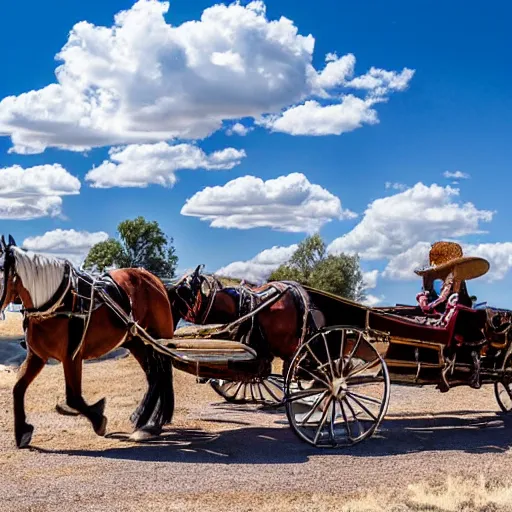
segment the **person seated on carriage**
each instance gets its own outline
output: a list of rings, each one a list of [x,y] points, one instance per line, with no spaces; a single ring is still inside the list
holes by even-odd
[[[423,291],[417,294],[416,299],[424,315],[423,321],[432,325],[443,327],[447,325],[457,305],[472,307],[473,302],[467,291],[466,281],[480,277],[487,273],[489,269],[489,264],[485,259],[476,257],[465,257],[459,244],[452,242],[436,242],[431,248],[429,255],[429,265],[415,270],[415,273],[423,278]],[[472,354],[473,364],[473,373],[470,379],[470,385],[475,388],[480,388],[480,379],[479,375],[480,361],[479,354],[474,350]]]

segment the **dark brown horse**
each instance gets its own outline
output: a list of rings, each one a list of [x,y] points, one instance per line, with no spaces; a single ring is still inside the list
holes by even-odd
[[[201,273],[202,264],[193,272],[184,276],[172,286],[168,287],[169,297],[177,314],[189,322],[196,324],[226,324],[234,321],[253,310],[265,301],[270,300],[269,306],[262,309],[255,316],[256,327],[260,332],[262,345],[269,350],[269,356],[281,358],[285,363],[285,370],[289,361],[309,330],[315,330],[324,326],[325,321],[321,312],[315,309],[307,293],[297,282],[270,282],[258,287],[239,286],[235,287],[224,287],[215,276]],[[279,298],[272,303],[272,296]]]
[[[160,433],[163,425],[171,421],[174,408],[174,400],[171,359],[153,340],[172,338],[174,333],[173,315],[165,287],[157,277],[142,269],[121,269],[112,271],[109,276],[96,280],[87,274],[79,272],[67,261],[27,252],[17,247],[11,235],[7,245],[2,235],[0,242],[0,312],[10,303],[21,300],[24,310],[24,324],[27,348],[27,356],[19,371],[13,393],[15,439],[19,448],[29,446],[34,428],[26,422],[24,399],[27,388],[41,371],[50,357],[63,363],[65,377],[67,413],[81,414],[88,418],[97,434],[105,435],[107,419],[104,415],[105,398],[89,406],[82,396],[82,360],[97,358],[121,346],[127,348],[140,364],[148,380],[148,390],[131,419],[134,424],[133,439],[141,439]],[[65,412],[65,406],[58,406],[59,412]]]

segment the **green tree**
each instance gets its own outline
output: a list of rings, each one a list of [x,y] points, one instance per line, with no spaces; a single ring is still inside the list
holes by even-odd
[[[148,221],[140,216],[135,219],[122,221],[118,226],[118,239],[110,238],[105,241],[95,244],[90,250],[83,265],[87,269],[97,268],[102,273],[107,267],[128,268],[142,267],[162,278],[174,278],[178,259],[175,253],[172,238],[168,239],[156,221]]]
[[[364,284],[358,256],[350,256],[345,254],[335,255],[328,255],[326,251],[326,245],[318,233],[303,240],[288,262],[277,268],[269,277],[269,281],[275,281],[290,280],[353,300],[364,301]]]

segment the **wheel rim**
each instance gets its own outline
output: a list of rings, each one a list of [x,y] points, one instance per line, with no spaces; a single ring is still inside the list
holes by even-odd
[[[225,399],[231,402],[242,403],[267,403],[274,404],[282,402],[284,395],[284,378],[277,374],[271,375],[265,378],[256,378],[246,382],[240,382],[217,379],[212,379],[210,383],[213,389],[221,396]]]
[[[350,446],[372,435],[382,420],[388,408],[390,385],[389,376],[385,362],[373,346],[364,332],[359,329],[347,327],[335,327],[319,332],[300,347],[291,364],[286,381],[286,410],[290,424],[295,432],[302,440],[319,447],[335,447]]]
[[[496,382],[495,385],[495,393],[496,399],[502,411],[506,412],[510,412],[512,409],[512,400],[511,395],[512,391],[512,387],[509,382],[508,386],[502,382]]]

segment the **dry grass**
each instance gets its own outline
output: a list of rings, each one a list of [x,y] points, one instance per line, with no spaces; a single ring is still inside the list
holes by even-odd
[[[19,313],[9,312],[5,312],[5,320],[0,321],[0,338],[8,337],[7,338],[23,336],[22,321],[22,315]]]
[[[444,481],[424,482],[409,485],[403,492],[394,491],[390,492],[370,492],[347,500],[340,506],[333,508],[313,508],[309,510],[338,510],[342,512],[472,512],[499,512],[512,511],[512,482],[508,479],[486,479],[483,475],[479,477],[470,478],[461,476],[449,476]]]

